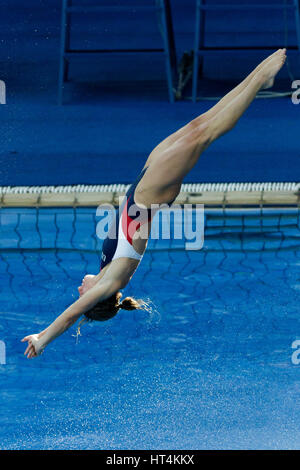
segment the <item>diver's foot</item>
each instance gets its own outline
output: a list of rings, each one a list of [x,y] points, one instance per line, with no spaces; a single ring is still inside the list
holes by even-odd
[[[286,60],[286,49],[280,49],[270,56],[270,61],[269,59],[258,73],[262,75],[263,83],[261,89],[267,89],[272,87],[274,83],[275,78],[277,74],[283,66]]]
[[[87,275],[83,278],[81,286],[78,287],[78,291],[80,295],[81,296],[95,285],[97,281],[97,277],[94,275]]]
[[[272,54],[267,57],[261,62],[258,65],[254,70],[255,73],[259,72],[270,60],[272,60],[273,57],[277,54],[278,54],[279,50],[276,51]]]

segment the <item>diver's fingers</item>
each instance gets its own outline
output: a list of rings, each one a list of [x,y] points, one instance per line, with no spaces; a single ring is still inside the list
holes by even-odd
[[[25,337],[20,341],[23,342],[27,341],[30,337],[30,335]]]
[[[29,343],[24,353],[25,356],[29,351],[31,347],[31,343],[30,345]]]
[[[35,353],[34,347],[32,345],[31,349],[30,349],[27,357],[29,358],[33,357],[33,356]]]

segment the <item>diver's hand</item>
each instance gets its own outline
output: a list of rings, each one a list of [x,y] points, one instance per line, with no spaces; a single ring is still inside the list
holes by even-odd
[[[23,355],[27,355],[27,358],[31,358],[36,357],[42,354],[44,350],[44,346],[42,344],[38,334],[33,334],[35,335],[29,335],[25,337],[20,341],[22,342],[26,342],[27,340],[28,344],[27,347]]]

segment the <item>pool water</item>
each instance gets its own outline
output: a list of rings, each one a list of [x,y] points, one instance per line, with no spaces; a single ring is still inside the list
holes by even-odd
[[[2,209],[0,213],[0,275],[1,307],[0,338],[6,345],[6,364],[0,365],[0,449],[297,449],[300,443],[300,366],[292,363],[292,342],[300,338],[299,302],[300,288],[300,215],[298,210],[207,211],[205,219],[205,242],[202,251],[186,251],[179,240],[151,240],[147,252],[126,293],[151,300],[152,312],[122,312],[109,322],[84,325],[78,343],[75,337],[75,327],[47,347],[43,356],[29,361],[23,356],[24,346],[20,341],[23,336],[41,331],[77,297],[77,287],[85,273],[97,273],[101,242],[95,235],[95,209]]]

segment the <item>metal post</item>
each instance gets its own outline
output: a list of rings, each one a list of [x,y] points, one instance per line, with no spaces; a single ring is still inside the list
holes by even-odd
[[[63,92],[65,80],[66,82],[68,78],[68,61],[65,55],[66,49],[69,49],[70,33],[69,16],[67,10],[70,5],[69,0],[63,0],[62,4],[61,23],[61,32],[60,55],[59,72],[58,95],[58,103],[61,105],[63,101]]]
[[[198,82],[199,60],[199,54],[200,38],[200,34],[203,38],[202,28],[203,30],[203,13],[201,8],[202,6],[202,0],[197,0],[196,5],[196,21],[195,34],[194,53],[193,76],[192,95],[192,99],[195,104],[197,97]]]
[[[166,0],[160,0],[160,5],[162,20],[163,32],[163,36],[165,55],[166,67],[167,77],[168,89],[169,101],[174,104],[173,76],[172,71],[172,65],[170,45],[170,34],[171,32],[168,27],[168,23],[170,26],[170,19],[167,20],[166,11]]]
[[[296,31],[297,43],[298,50],[300,53],[300,0],[294,0],[295,10]]]

